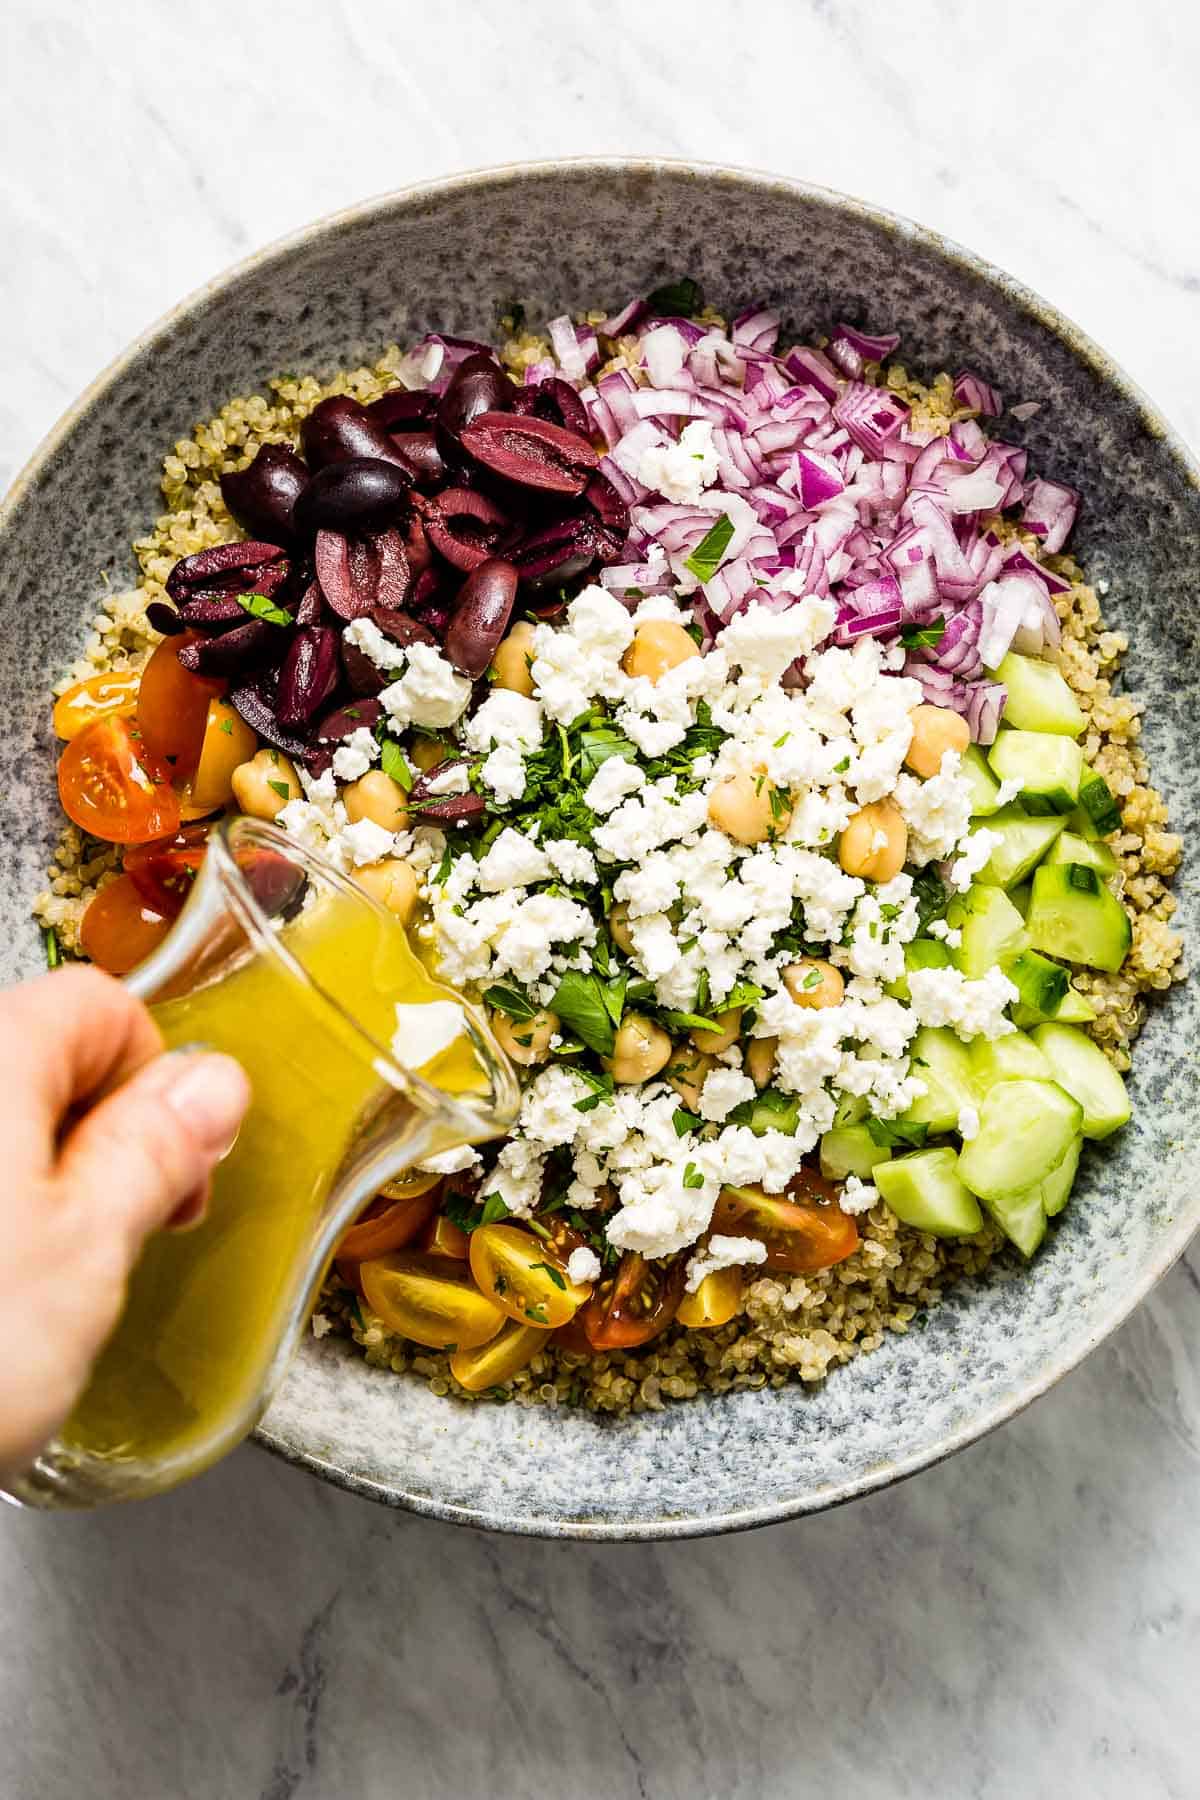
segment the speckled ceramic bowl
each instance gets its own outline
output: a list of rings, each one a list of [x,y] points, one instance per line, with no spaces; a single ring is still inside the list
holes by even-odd
[[[502,303],[521,298],[533,318],[596,303],[611,306],[669,276],[692,273],[716,303],[764,299],[802,333],[839,319],[902,332],[904,362],[925,372],[971,364],[1012,397],[1044,403],[1027,426],[1004,425],[1028,444],[1040,471],[1076,482],[1086,499],[1076,543],[1095,575],[1109,580],[1108,617],[1132,638],[1125,678],[1149,703],[1144,740],[1188,845],[1200,825],[1195,583],[1200,557],[1198,468],[1155,410],[1096,347],[1034,294],[935,235],[838,195],[767,177],[688,165],[615,161],[538,165],[470,175],[401,193],[323,222],[213,282],[135,344],[69,412],[19,479],[0,516],[0,689],[7,728],[0,753],[6,883],[0,918],[0,972],[10,981],[39,968],[40,943],[26,912],[58,830],[47,690],[82,640],[104,571],[124,585],[135,573],[128,542],[159,510],[158,467],[165,448],[224,401],[281,369],[330,371],[430,327],[488,338]],[[960,1286],[918,1331],[839,1371],[823,1386],[715,1398],[616,1423],[542,1409],[450,1404],[414,1382],[375,1373],[339,1344],[308,1342],[258,1434],[271,1450],[362,1495],[444,1518],[509,1531],[598,1538],[665,1538],[748,1526],[834,1505],[924,1468],[1014,1415],[1108,1335],[1173,1262],[1200,1221],[1197,988],[1189,986],[1152,1014],[1138,1050],[1134,1122],[1111,1144],[1089,1154],[1073,1201],[1028,1273],[999,1265],[984,1283]],[[1186,866],[1177,887],[1183,928],[1195,932],[1198,899]]]

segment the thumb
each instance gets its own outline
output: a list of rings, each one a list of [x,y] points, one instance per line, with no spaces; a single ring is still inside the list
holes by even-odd
[[[58,1183],[88,1215],[102,1208],[104,1228],[126,1232],[131,1263],[147,1233],[165,1224],[178,1207],[204,1189],[214,1163],[230,1148],[250,1099],[250,1083],[240,1066],[229,1056],[200,1052],[174,1052],[156,1057],[86,1114],[64,1141],[55,1174]]]

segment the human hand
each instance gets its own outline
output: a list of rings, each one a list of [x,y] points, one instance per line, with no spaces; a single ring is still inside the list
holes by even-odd
[[[198,1052],[163,1053],[162,1039],[147,1010],[120,983],[92,968],[63,969],[0,995],[0,1117],[4,1121],[5,1165],[0,1200],[0,1478],[24,1470],[66,1416],[88,1380],[91,1364],[118,1320],[127,1278],[148,1232],[193,1223],[204,1210],[210,1173],[239,1127],[250,1093],[246,1075],[230,1057]]]

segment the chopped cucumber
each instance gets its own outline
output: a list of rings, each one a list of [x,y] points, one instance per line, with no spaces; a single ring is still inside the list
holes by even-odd
[[[984,1096],[1000,1082],[1023,1078],[1049,1082],[1054,1079],[1049,1061],[1030,1037],[1018,1031],[994,1040],[975,1038],[968,1049],[972,1077],[979,1095]]]
[[[1082,837],[1069,830],[1064,830],[1051,845],[1045,859],[1048,864],[1073,863],[1093,867],[1105,880],[1119,872],[1119,864],[1113,851],[1099,837],[1089,838]]]
[[[958,1176],[956,1154],[949,1146],[915,1151],[877,1168],[874,1178],[883,1199],[903,1223],[936,1235],[957,1236],[970,1235],[980,1230],[983,1220],[978,1203]]]
[[[1007,1233],[1024,1249],[1025,1245],[1015,1233],[1019,1231],[1028,1232],[1034,1249],[1043,1234],[1044,1228],[1039,1229],[1039,1209],[1047,1220],[1065,1208],[1072,1189],[1083,1143],[1083,1136],[1077,1136],[1060,1163],[1040,1182],[1018,1194],[1006,1197],[1005,1201],[986,1203],[1004,1229],[1009,1229],[1001,1222],[1000,1213],[1005,1213],[1014,1229]]]
[[[983,753],[977,745],[971,744],[962,754],[959,773],[971,789],[971,804],[970,809],[972,817],[989,816],[997,811],[999,803],[999,784],[993,775]]]
[[[1007,890],[1011,901],[1023,918],[1026,917],[1031,896],[1031,882],[1025,881]]]
[[[1076,1099],[1083,1110],[1083,1135],[1095,1139],[1106,1137],[1129,1120],[1131,1109],[1124,1081],[1093,1040],[1070,1025],[1047,1023],[1037,1028],[1032,1037],[1049,1064],[1055,1081]]]
[[[1021,781],[1021,799],[1027,813],[1068,813],[1080,801],[1080,784],[1085,770],[1081,747],[1070,737],[1035,731],[1005,730],[999,733],[989,752],[989,764],[1001,781],[1017,780]]]
[[[1044,1023],[1079,1024],[1088,1023],[1096,1017],[1094,1008],[1069,982],[1057,1007],[1052,1011],[1046,1012],[1022,1001],[1013,1006],[1011,1014],[1014,1023],[1024,1031]],[[1011,967],[1007,972],[1011,979],[1015,979]]]
[[[865,1097],[843,1093],[838,1101],[834,1117],[833,1128],[838,1129],[861,1123],[867,1116],[869,1106]]]
[[[951,967],[951,952],[943,940],[923,937],[912,940],[904,949],[906,974],[895,981],[885,985],[885,992],[891,997],[908,1003],[910,995],[906,972],[915,969]]]
[[[985,829],[999,836],[1001,842],[994,847],[987,863],[979,873],[978,880],[982,883],[1008,889],[1020,883],[1043,858],[1063,829],[1063,819],[1057,816],[1031,817],[1019,806],[1006,806],[988,818]]]
[[[965,1145],[959,1159],[959,1174],[967,1186],[982,1200],[1003,1202],[1042,1181],[1063,1160],[1082,1127],[1083,1112],[1077,1101],[1053,1081],[1021,1077],[999,1081],[982,1096],[979,1133]]]
[[[1036,949],[1107,972],[1119,970],[1129,950],[1132,935],[1129,918],[1124,909],[1093,868],[1074,864],[1041,865],[1035,872],[1027,921],[1030,942]]]
[[[1035,951],[1030,950],[1024,952],[1011,963],[1005,972],[1018,990],[1021,1005],[1036,1012],[1046,1019],[1055,1017],[1069,986],[1068,972],[1064,967]]]
[[[1119,829],[1122,822],[1118,803],[1104,778],[1093,771],[1086,770],[1080,786],[1079,795],[1080,809],[1091,821],[1099,835],[1105,836]]]
[[[827,1180],[838,1182],[853,1174],[863,1181],[872,1181],[874,1170],[891,1159],[891,1148],[876,1143],[865,1125],[857,1124],[828,1130],[820,1139],[819,1156],[821,1174]]]
[[[905,1124],[925,1125],[932,1134],[956,1130],[959,1115],[963,1108],[974,1104],[976,1097],[969,1051],[951,1028],[921,1027],[909,1045],[910,1071],[925,1082],[928,1092],[914,1101],[901,1120]]]
[[[770,1131],[777,1131],[794,1136],[799,1123],[800,1101],[798,1095],[786,1095],[777,1089],[766,1088],[756,1098],[735,1109],[731,1116],[736,1122],[746,1124],[755,1135],[761,1136]]]
[[[1063,1160],[1041,1183],[1042,1200],[1048,1217],[1053,1217],[1064,1208],[1071,1194],[1083,1144],[1082,1134],[1075,1139]]]
[[[1075,738],[1083,731],[1086,721],[1073,693],[1057,667],[1043,660],[1010,652],[996,669],[996,678],[1008,689],[1004,715],[1006,723],[1016,728],[1046,734],[1062,734]]]
[[[1027,1258],[1032,1257],[1045,1235],[1047,1219],[1041,1183],[1029,1189],[996,1196],[982,1202],[998,1226]]]
[[[1090,815],[1079,805],[1066,817],[1065,828],[1074,835],[1089,841],[1097,840],[1101,836]]]
[[[1019,954],[1027,945],[1028,939],[1022,917],[999,887],[976,884],[960,899],[955,900],[948,911],[948,921],[961,930],[961,942],[953,954],[955,966],[967,977],[977,979],[999,964]]]

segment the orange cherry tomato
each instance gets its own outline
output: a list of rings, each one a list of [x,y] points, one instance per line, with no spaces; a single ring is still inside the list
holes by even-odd
[[[552,1337],[554,1343],[557,1347],[582,1356],[591,1357],[595,1352],[586,1332],[583,1312],[587,1309],[582,1309],[573,1318],[553,1332]]]
[[[159,912],[141,895],[128,875],[123,875],[102,888],[88,906],[80,924],[80,945],[87,957],[110,974],[123,976],[139,965],[162,941],[169,931],[177,911]]]
[[[65,746],[57,769],[61,803],[70,820],[92,835],[105,841],[140,843],[174,834],[180,823],[180,799],[171,785],[171,766],[147,749],[130,719],[110,715],[87,726]]]
[[[757,1268],[770,1267],[803,1274],[819,1272],[847,1258],[857,1246],[860,1237],[853,1216],[842,1212],[837,1202],[837,1188],[814,1172],[804,1169],[788,1188],[789,1198],[768,1195],[753,1187],[727,1187],[721,1191],[712,1215],[711,1229],[714,1233],[754,1237],[766,1243],[767,1257]]]
[[[546,1256],[565,1272],[572,1251],[589,1247],[587,1236],[572,1227],[559,1212],[537,1216],[531,1223],[537,1227],[543,1243]]]
[[[679,1323],[694,1329],[715,1329],[729,1322],[740,1311],[745,1284],[741,1268],[727,1267],[714,1271],[703,1278],[695,1290],[684,1294],[676,1316]]]
[[[441,1213],[437,1213],[428,1221],[418,1240],[419,1248],[428,1255],[444,1257],[452,1261],[465,1262],[469,1259],[469,1235],[460,1227]]]
[[[124,869],[145,901],[161,911],[178,910],[187,898],[192,884],[206,853],[208,828],[202,824],[183,827],[174,837],[129,847],[123,858]]]
[[[518,1226],[500,1223],[477,1227],[470,1235],[469,1257],[471,1273],[481,1292],[519,1323],[536,1325],[548,1330],[564,1325],[588,1298],[590,1287],[572,1282],[556,1260],[547,1255],[545,1243],[533,1233]]]
[[[195,675],[178,664],[179,649],[196,640],[196,634],[191,633],[162,640],[142,671],[137,703],[138,725],[145,743],[153,753],[170,761],[177,776],[189,776],[199,763],[210,700],[224,691],[225,682]]]
[[[467,1391],[476,1392],[502,1384],[527,1365],[538,1352],[545,1347],[549,1334],[544,1330],[509,1319],[499,1333],[485,1344],[471,1348],[461,1347],[450,1358],[450,1372]]]
[[[437,1207],[439,1178],[431,1175],[408,1184],[408,1191],[395,1192],[405,1184],[388,1184],[342,1237],[337,1252],[339,1258],[361,1261],[399,1249],[412,1242],[431,1218]]]
[[[404,1252],[362,1262],[360,1274],[366,1302],[391,1330],[418,1343],[451,1352],[473,1348],[495,1337],[506,1321],[503,1311],[475,1287],[464,1268],[445,1259]]]
[[[221,698],[211,698],[209,703],[196,767],[181,795],[183,815],[187,819],[202,816],[227,805],[233,798],[232,776],[236,768],[254,756],[258,747],[258,737],[231,705]]]
[[[656,1337],[674,1321],[683,1293],[686,1273],[686,1259],[677,1259],[674,1263],[650,1262],[637,1253],[625,1252],[614,1274],[602,1276],[581,1315],[586,1336],[594,1352],[636,1347]]]
[[[71,687],[56,702],[53,713],[53,728],[58,738],[69,741],[88,725],[104,717],[115,715],[130,716],[137,708],[140,675],[133,671],[108,671],[91,676]]]

